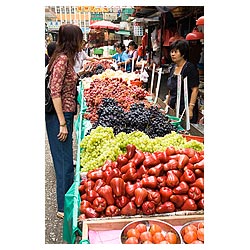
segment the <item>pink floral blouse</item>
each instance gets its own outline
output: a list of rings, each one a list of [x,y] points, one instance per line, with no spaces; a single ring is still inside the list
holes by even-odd
[[[75,112],[76,106],[75,98],[76,94],[76,85],[78,77],[74,70],[72,65],[68,64],[67,61],[68,60],[66,55],[60,55],[55,61],[52,67],[52,72],[50,82],[51,94],[52,98],[54,98],[61,97],[62,101],[62,106],[63,112]],[[65,81],[64,79],[65,76]]]

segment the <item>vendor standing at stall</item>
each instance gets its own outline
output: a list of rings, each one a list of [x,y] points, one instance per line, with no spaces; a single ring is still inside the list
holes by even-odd
[[[74,69],[75,71],[78,75],[78,77],[80,77],[87,72],[92,71],[93,69],[93,67],[88,68],[86,72],[86,70],[85,65],[87,61],[94,61],[97,59],[93,57],[91,57],[86,53],[85,48],[85,47],[87,43],[85,40],[83,40],[81,46],[82,44],[81,51],[76,54],[75,59]]]
[[[115,59],[116,63],[120,69],[125,69],[126,71],[125,66],[126,66],[125,63],[128,59],[128,55],[125,50],[126,50],[126,48],[124,44],[120,42],[119,42],[115,44],[114,45],[114,46],[116,50],[117,53],[112,56],[103,57],[99,58],[100,60],[105,59]]]
[[[181,86],[180,105],[179,114],[182,114],[185,108],[184,99],[184,86],[183,81],[186,76],[187,78],[189,108],[190,123],[197,123],[198,119],[198,103],[197,98],[199,90],[198,88],[199,84],[199,76],[198,71],[194,64],[187,61],[188,56],[189,52],[189,46],[187,41],[183,40],[177,40],[171,44],[170,49],[170,55],[173,62],[173,67],[171,68],[169,77],[167,81],[167,87],[169,91],[167,95],[166,104],[170,106],[170,108],[175,109],[176,105],[177,95],[177,76],[181,74]]]
[[[137,50],[138,46],[134,41],[130,41],[128,45],[128,50],[127,52],[128,56],[128,60],[126,62],[126,71],[128,72],[132,72],[134,71],[138,56],[138,52]]]

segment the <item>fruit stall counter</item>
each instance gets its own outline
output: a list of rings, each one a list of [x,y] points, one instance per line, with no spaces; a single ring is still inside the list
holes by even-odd
[[[178,214],[177,226],[182,226],[185,221],[181,221],[181,216],[183,215],[185,220],[198,219],[203,218],[204,200],[204,185],[203,181],[204,157],[204,144],[194,140],[188,141],[180,134],[173,130],[171,122],[162,115],[156,106],[148,105],[152,103],[138,103],[133,99],[129,102],[117,101],[123,103],[130,104],[130,112],[125,112],[111,99],[102,95],[111,86],[120,87],[125,83],[117,79],[110,85],[110,81],[99,85],[99,80],[95,81],[91,89],[84,91],[83,83],[79,85],[78,101],[80,108],[75,126],[77,137],[77,158],[75,180],[72,186],[65,196],[64,240],[69,243],[75,243],[78,235],[82,235],[82,241],[89,241],[93,245],[93,236],[98,232],[99,237],[109,231],[120,230],[124,223],[147,216],[157,218],[157,216],[166,221],[173,221],[174,217],[165,214],[175,212],[188,212],[185,214]],[[148,122],[150,117],[158,117],[157,121],[167,123],[163,127],[171,130],[168,132],[158,129],[148,130],[148,126],[142,131],[133,131],[134,127],[143,123],[136,118],[141,118],[142,113]],[[136,123],[130,123],[130,128],[122,123],[121,115]],[[101,91],[97,86],[103,87],[103,91],[98,92],[100,96],[93,102],[94,90]],[[136,96],[142,98],[148,95],[139,87]],[[90,121],[92,125],[90,133],[86,133],[87,127],[86,120]],[[133,91],[136,86],[132,89],[126,85],[124,94],[127,98],[129,90]],[[188,217],[194,216],[202,208],[202,213],[197,217]],[[123,220],[113,221],[118,216],[122,216]],[[120,92],[115,91],[113,95],[121,97]],[[104,100],[97,113],[97,108],[104,97]],[[119,121],[114,124],[106,124],[111,121]],[[107,127],[101,126],[103,121]],[[86,173],[83,179],[81,173]],[[160,133],[164,132],[164,136],[155,132]],[[144,193],[147,192],[147,201]],[[89,115],[88,119],[84,115]],[[134,216],[129,218],[126,216]]]
[[[178,212],[174,213],[169,213],[168,215],[164,215],[142,216],[131,216],[112,218],[99,218],[85,219],[79,222],[82,228],[82,242],[92,244],[122,244],[121,239],[122,229],[127,225],[132,222],[138,222],[149,220],[155,220],[159,221],[166,222],[172,226],[175,230],[181,234],[181,228],[188,223],[199,221],[204,221],[204,210],[194,211],[196,212],[186,211],[185,213],[181,212],[178,215]]]

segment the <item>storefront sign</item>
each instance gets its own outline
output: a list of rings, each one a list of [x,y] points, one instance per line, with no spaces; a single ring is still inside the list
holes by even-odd
[[[116,20],[117,18],[117,14],[115,13],[104,13],[104,20],[113,21],[111,20]]]
[[[108,12],[109,10],[109,8],[103,7],[89,6],[84,6],[83,9],[84,12]]]
[[[91,13],[91,20],[95,20],[98,21],[103,20],[103,14],[101,13]]]
[[[48,20],[47,25],[48,30],[59,30],[59,28],[61,24],[61,22],[57,21],[49,21]]]

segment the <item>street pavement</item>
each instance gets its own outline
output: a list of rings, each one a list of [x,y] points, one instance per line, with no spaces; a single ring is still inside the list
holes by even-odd
[[[54,169],[48,141],[46,130],[45,132],[45,187],[45,244],[67,244],[67,242],[63,241],[63,219],[58,218],[56,215],[57,210],[56,195],[56,182],[55,173]],[[77,149],[75,133],[74,131],[73,136],[73,150],[74,160],[76,160],[76,155]]]

